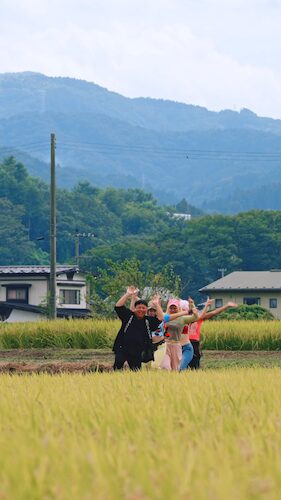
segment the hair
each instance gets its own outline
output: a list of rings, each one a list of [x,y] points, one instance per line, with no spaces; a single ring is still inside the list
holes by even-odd
[[[146,306],[147,308],[148,306],[148,304],[146,300],[140,299],[136,301],[135,304],[135,308],[136,306],[141,304]]]

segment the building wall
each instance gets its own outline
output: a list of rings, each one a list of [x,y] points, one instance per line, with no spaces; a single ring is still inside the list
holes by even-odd
[[[22,284],[31,285],[29,288],[29,304],[38,306],[45,302],[46,302],[47,292],[48,288],[47,287],[47,280],[43,278],[40,279],[36,278],[32,279],[28,279],[20,277],[18,278],[14,278],[7,280],[7,279],[0,282],[0,301],[6,301],[6,287],[1,285],[13,285]]]
[[[35,322],[46,319],[43,315],[27,311],[23,311],[15,309],[13,309],[9,317],[5,322],[9,323],[18,322]]]
[[[72,287],[68,285],[63,285],[61,284],[57,286],[57,291],[56,295],[57,301],[57,307],[63,308],[67,308],[71,307],[73,309],[83,309],[87,308],[87,303],[86,299],[87,293],[86,286],[78,287],[73,283]],[[80,304],[65,304],[61,303],[60,298],[60,290],[79,290],[80,292]]]
[[[57,300],[57,306],[63,308],[68,308],[70,307],[74,309],[83,309],[87,308],[87,289],[84,276],[78,273],[75,273],[72,280],[67,280],[67,275],[65,274],[60,275],[57,279],[58,284],[57,285],[57,294],[56,292]],[[80,290],[80,304],[62,304],[60,301],[60,289],[71,290]],[[65,285],[61,283],[65,281]]]
[[[67,309],[87,309],[87,287],[83,275],[74,272],[73,279],[68,279],[66,274],[57,277],[56,298],[57,307]],[[7,298],[7,287],[1,285],[12,285],[16,287],[19,285],[29,285],[28,292],[28,304],[36,306],[46,306],[49,292],[49,277],[45,276],[13,276],[0,280],[0,302],[6,302]],[[19,309],[13,309],[9,317],[6,321],[10,323],[15,322],[35,322],[45,319],[45,315]],[[68,303],[62,305],[60,298],[60,289],[80,291],[80,303],[76,304]],[[72,300],[71,293],[65,298]]]
[[[34,305],[42,305],[46,304],[46,302],[48,290],[47,280],[41,279],[42,280],[30,281],[32,285],[29,290],[29,304]]]
[[[84,309],[87,308],[87,289],[84,278],[81,274],[75,273],[72,280],[68,280],[66,274],[60,275],[56,281],[60,283],[65,282],[65,286],[62,284],[57,284],[56,291],[57,307],[80,309]],[[29,297],[28,304],[37,306],[46,305],[47,298],[49,290],[49,279],[42,277],[36,277],[32,278],[22,277],[11,277],[13,278],[2,280],[0,282],[0,301],[6,301],[6,287],[1,285],[23,284],[30,285],[29,290]],[[60,289],[75,290],[80,290],[80,304],[60,304]]]
[[[228,301],[233,301],[240,305],[244,303],[244,298],[260,298],[260,306],[270,311],[274,315],[276,319],[281,319],[281,292],[239,292],[233,291],[229,292],[223,291],[225,292],[217,292],[213,291],[209,293],[209,297],[213,299],[223,299],[223,305],[227,304]],[[269,299],[277,299],[277,308],[269,308]]]

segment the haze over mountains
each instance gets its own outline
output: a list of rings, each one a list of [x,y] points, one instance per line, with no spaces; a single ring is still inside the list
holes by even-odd
[[[164,203],[174,203],[185,197],[190,203],[203,209],[229,213],[252,208],[264,208],[281,209],[280,189],[281,185],[281,120],[259,117],[249,110],[212,112],[204,108],[175,102],[146,98],[130,99],[91,83],[69,78],[52,78],[36,73],[24,73],[0,74],[0,159],[11,154],[22,160],[31,173],[45,179],[49,179],[49,139],[51,131],[57,135],[58,182],[60,186],[70,187],[82,179],[100,186],[129,187],[139,187],[152,192]]]

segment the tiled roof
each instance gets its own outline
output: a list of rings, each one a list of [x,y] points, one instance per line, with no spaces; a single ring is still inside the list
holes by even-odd
[[[281,270],[262,271],[239,271],[233,272],[228,275],[213,282],[200,289],[200,292],[231,290],[241,291],[248,290],[281,290]]]
[[[35,266],[29,265],[31,266],[0,266],[0,275],[37,275],[35,274],[42,275],[46,275],[50,274],[50,266]],[[56,267],[56,275],[62,274],[68,272],[78,272],[78,266],[58,265]]]

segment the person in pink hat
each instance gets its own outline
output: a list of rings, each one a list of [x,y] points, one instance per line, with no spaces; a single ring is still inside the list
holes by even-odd
[[[165,332],[166,352],[163,360],[160,366],[162,369],[178,371],[182,357],[182,339],[181,335],[183,329],[186,324],[190,324],[198,320],[198,312],[193,302],[191,305],[191,310],[192,314],[187,314],[187,311],[182,311],[182,316],[165,323]],[[181,312],[180,303],[179,299],[170,299],[167,308],[167,313],[171,315]]]

